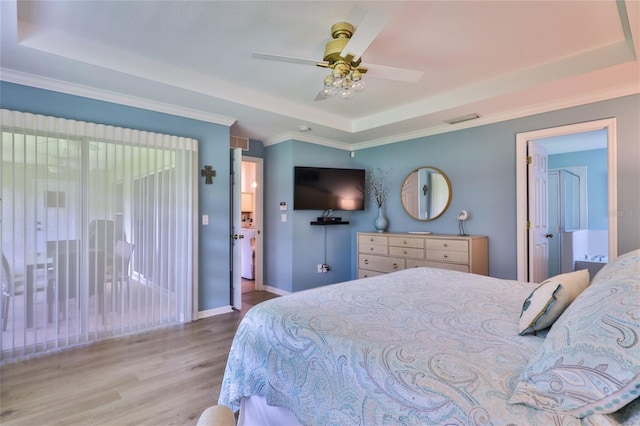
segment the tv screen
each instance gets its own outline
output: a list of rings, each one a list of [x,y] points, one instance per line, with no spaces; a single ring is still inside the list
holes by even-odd
[[[295,166],[294,171],[294,210],[364,210],[365,174],[365,169],[351,169],[329,168]]]

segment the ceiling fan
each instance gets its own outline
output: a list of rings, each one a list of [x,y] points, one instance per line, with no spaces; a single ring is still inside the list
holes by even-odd
[[[367,63],[365,67],[361,65],[363,54],[386,24],[387,18],[382,11],[375,9],[370,9],[356,29],[353,25],[347,22],[338,22],[331,26],[332,39],[326,45],[322,61],[263,53],[253,53],[252,58],[317,66],[331,69],[331,73],[324,79],[324,87],[319,93],[315,100],[322,100],[334,95],[338,95],[346,99],[350,98],[354,92],[362,91],[363,87],[362,75],[366,74],[371,77],[411,83],[417,82],[423,75],[422,71],[413,70]]]

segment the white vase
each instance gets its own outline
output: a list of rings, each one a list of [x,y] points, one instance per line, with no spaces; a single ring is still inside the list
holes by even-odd
[[[377,231],[381,233],[385,231],[388,225],[388,222],[384,215],[382,211],[382,207],[380,206],[379,205],[378,214],[378,215],[374,221],[374,226]]]

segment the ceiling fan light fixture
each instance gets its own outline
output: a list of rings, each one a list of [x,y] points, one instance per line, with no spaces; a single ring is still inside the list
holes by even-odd
[[[364,88],[364,83],[361,76],[367,70],[363,68],[359,69],[341,59],[328,66],[332,69],[330,74],[324,78],[322,93],[327,97],[338,95],[343,99],[350,99],[354,93],[360,93]]]

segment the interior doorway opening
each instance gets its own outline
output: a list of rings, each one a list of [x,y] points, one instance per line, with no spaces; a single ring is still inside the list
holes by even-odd
[[[536,192],[529,188],[527,156],[527,147],[534,141],[545,141],[546,147],[557,151],[562,143],[573,136],[601,133],[606,141],[606,207],[590,212],[595,216],[600,215],[606,223],[606,256],[610,262],[617,257],[617,216],[608,213],[616,210],[617,202],[617,159],[616,119],[612,118],[517,134],[516,147],[517,181],[517,242],[518,280],[539,282],[541,269],[549,273],[548,265],[539,268],[540,261],[538,252],[532,247],[534,240],[533,236],[531,211],[541,210],[531,195]],[[578,229],[588,228],[588,204],[583,203],[581,207],[579,203],[575,206],[578,211],[572,211],[572,218],[578,225]],[[582,137],[578,143],[583,151],[587,148],[586,138]],[[567,237],[565,229],[564,235],[560,233],[557,238]],[[553,230],[548,230],[545,235],[553,235]],[[583,254],[582,250],[576,253],[576,258]],[[572,259],[568,262],[573,264],[576,259]],[[600,238],[594,234],[594,241]],[[548,214],[547,206],[543,209]],[[572,232],[571,238],[575,237]]]
[[[263,290],[262,273],[262,200],[263,189],[262,180],[262,158],[243,156],[241,166],[241,233],[243,237],[241,241],[241,264],[240,273],[243,293],[259,290]]]

